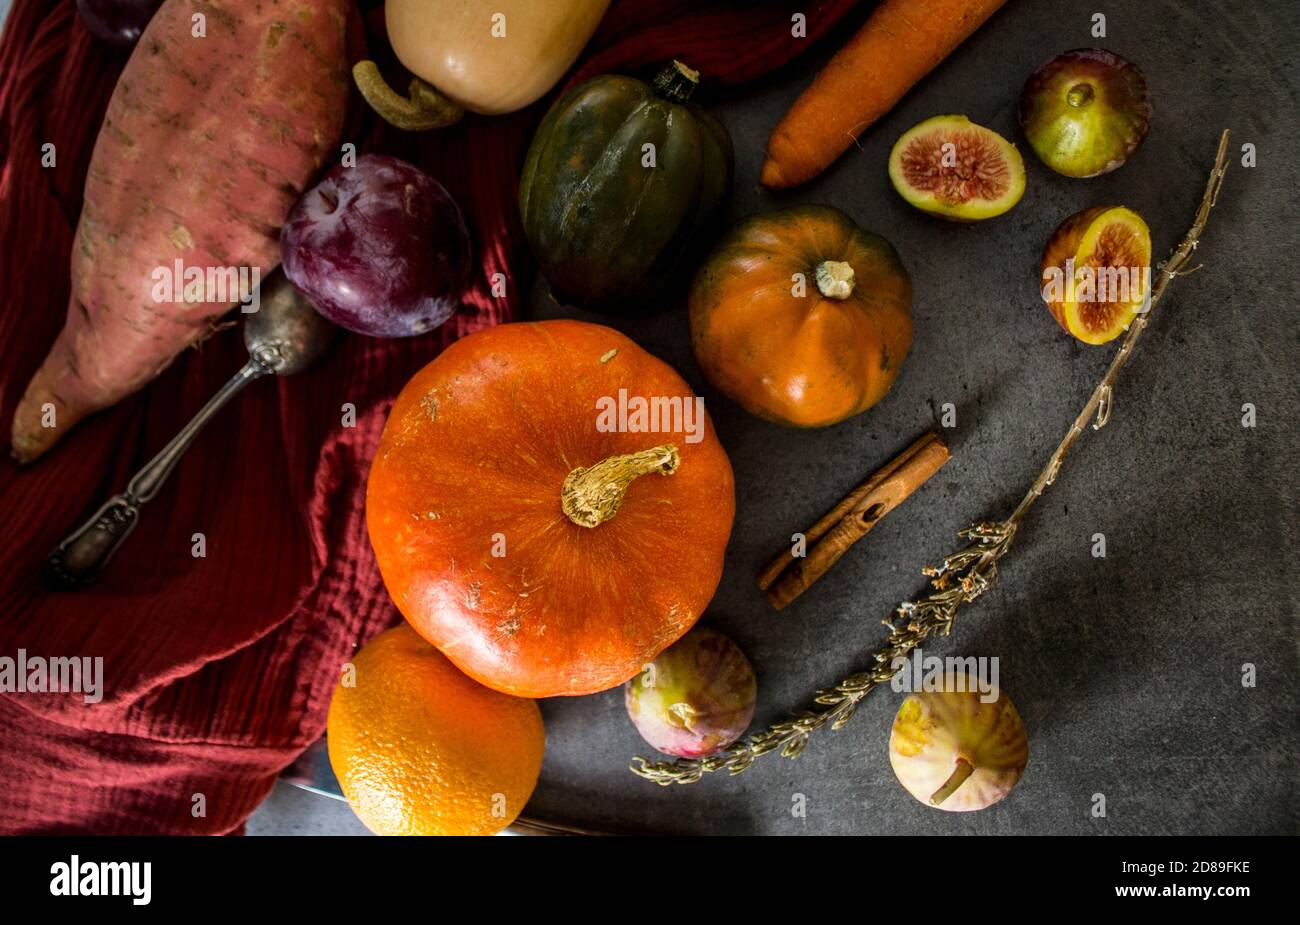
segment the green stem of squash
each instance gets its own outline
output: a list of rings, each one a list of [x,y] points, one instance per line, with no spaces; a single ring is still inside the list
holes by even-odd
[[[636,453],[611,456],[589,467],[577,467],[568,474],[561,489],[561,507],[566,516],[574,523],[582,527],[593,528],[613,518],[619,509],[629,485],[639,476],[658,471],[662,475],[672,475],[680,465],[680,455],[675,445],[667,444]]]
[[[699,83],[699,73],[679,61],[675,60],[654,78],[652,86],[657,96],[674,103],[685,105],[690,99]]]
[[[957,790],[973,773],[975,769],[973,765],[964,758],[957,758],[956,768],[947,780],[930,798],[931,805],[939,806]]]
[[[448,126],[458,121],[464,114],[464,110],[435,88],[418,77],[412,79],[407,96],[402,96],[390,87],[373,61],[361,60],[353,68],[353,76],[359,90],[373,110],[393,126],[408,131],[423,131]]]

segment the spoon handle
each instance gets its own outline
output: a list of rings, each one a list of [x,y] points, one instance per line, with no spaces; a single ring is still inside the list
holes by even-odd
[[[61,589],[71,590],[91,584],[135,526],[143,505],[156,495],[183,455],[210,419],[249,383],[274,371],[261,357],[254,356],[208,401],[190,421],[160,452],[131,479],[125,491],[112,497],[78,529],[59,543],[47,556],[47,567],[54,584]]]

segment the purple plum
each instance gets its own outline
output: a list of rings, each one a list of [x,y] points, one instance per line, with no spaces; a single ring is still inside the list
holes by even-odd
[[[631,720],[645,741],[657,750],[674,756],[691,758],[708,755],[727,747],[743,735],[754,714],[758,685],[752,668],[744,653],[729,638],[712,629],[698,626],[662,653],[625,685],[625,703]]]
[[[468,276],[470,243],[460,208],[441,184],[406,161],[384,155],[363,155],[352,167],[337,166],[315,187],[304,194],[291,211],[281,234],[281,258],[288,279],[315,303],[323,316],[352,332],[379,337],[405,337],[427,333],[444,323],[455,311]]]
[[[161,4],[163,0],[75,0],[81,19],[90,33],[102,41],[123,48],[128,48],[134,45]]]

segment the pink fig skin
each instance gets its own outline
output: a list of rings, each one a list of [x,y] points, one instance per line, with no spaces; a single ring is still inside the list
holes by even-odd
[[[695,758],[712,754],[732,744],[744,734],[754,714],[758,686],[752,667],[742,651],[729,638],[714,630],[698,626],[661,654],[625,685],[625,704],[632,722],[647,743],[659,751],[676,757]]]

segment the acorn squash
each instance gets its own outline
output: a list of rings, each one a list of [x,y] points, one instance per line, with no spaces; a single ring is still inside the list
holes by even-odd
[[[730,195],[733,160],[732,142],[722,124],[689,101],[699,74],[676,61],[656,78],[653,86],[626,76],[599,76],[570,91],[551,108],[533,138],[521,177],[520,206],[524,230],[541,269],[558,299],[587,309],[633,312],[645,308],[686,277],[720,219]]]

